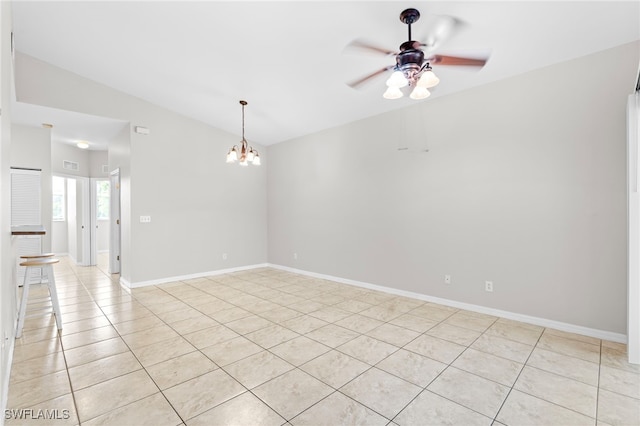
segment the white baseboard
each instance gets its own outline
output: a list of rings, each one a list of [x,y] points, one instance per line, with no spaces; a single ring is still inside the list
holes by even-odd
[[[0,393],[1,397],[0,404],[1,412],[4,413],[7,408],[8,399],[9,387],[11,372],[12,363],[14,351],[15,343],[15,334],[10,335],[9,347],[5,349],[7,350],[7,357],[6,364],[1,368],[4,368],[6,372],[2,382],[1,387],[2,392]],[[0,421],[0,426],[3,426],[5,422],[5,416],[3,415]],[[16,328],[17,324],[14,324],[14,331]]]
[[[198,273],[179,276],[169,277],[153,280],[135,282],[131,282],[121,277],[119,282],[123,285],[129,288],[136,288],[167,283],[171,282],[180,281],[210,276],[222,275],[224,274],[248,270],[259,268],[268,267],[267,262],[262,264],[249,265],[225,269]]]
[[[466,303],[393,288],[317,273],[270,263],[266,266],[274,268],[304,275],[316,278],[328,280],[396,295],[408,297],[448,306],[526,323],[605,340],[621,343],[627,343],[627,336],[623,334],[580,326],[548,319],[542,318]]]

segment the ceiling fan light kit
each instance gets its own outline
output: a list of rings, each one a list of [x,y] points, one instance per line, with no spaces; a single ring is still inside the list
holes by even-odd
[[[226,159],[226,163],[234,163],[239,160],[239,166],[246,166],[250,163],[257,166],[261,164],[260,157],[258,151],[249,146],[245,138],[244,129],[244,108],[248,103],[243,100],[238,101],[242,106],[242,138],[240,146],[234,145],[228,152]]]
[[[393,69],[393,72],[386,82],[387,88],[383,95],[384,99],[398,99],[404,96],[402,89],[406,87],[412,87],[409,97],[416,100],[424,99],[430,96],[429,88],[436,86],[440,81],[433,71],[431,64],[455,66],[471,66],[480,67],[484,66],[488,58],[469,58],[440,55],[431,55],[426,57],[423,48],[433,50],[442,43],[442,38],[451,36],[460,21],[450,16],[440,16],[441,27],[434,30],[434,35],[427,44],[412,39],[411,25],[419,20],[420,14],[417,9],[410,8],[403,11],[400,15],[400,19],[408,28],[408,40],[401,44],[398,52],[393,52],[359,41],[354,41],[350,45],[387,55],[391,54],[395,55],[396,65],[388,66],[354,82],[348,85],[355,87],[370,79]]]

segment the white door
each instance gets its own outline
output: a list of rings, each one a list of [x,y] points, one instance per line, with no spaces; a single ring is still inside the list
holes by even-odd
[[[91,246],[90,253],[91,265],[97,265],[102,268],[107,262],[103,260],[108,256],[110,241],[110,183],[109,179],[99,178],[91,178],[91,207],[90,211],[91,219],[90,229],[91,239]]]
[[[120,273],[121,237],[120,195],[120,180],[119,169],[115,169],[110,176],[110,231],[109,268],[109,272],[113,274]]]

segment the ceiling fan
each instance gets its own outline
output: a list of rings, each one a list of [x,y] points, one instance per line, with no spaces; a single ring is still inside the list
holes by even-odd
[[[397,99],[403,96],[402,87],[413,87],[409,98],[416,99],[424,99],[430,95],[429,88],[433,87],[438,84],[439,80],[433,72],[432,65],[484,67],[488,59],[488,55],[480,55],[476,58],[452,56],[430,53],[441,45],[444,40],[450,37],[461,28],[462,22],[455,18],[448,16],[440,16],[431,32],[431,36],[424,42],[412,40],[411,25],[419,20],[420,14],[417,9],[410,8],[403,11],[400,15],[400,20],[408,26],[408,40],[399,46],[399,52],[390,51],[358,40],[351,42],[348,46],[394,56],[397,64],[385,67],[350,83],[348,85],[354,88],[393,69],[393,72],[387,81],[387,89],[382,96],[387,99]]]

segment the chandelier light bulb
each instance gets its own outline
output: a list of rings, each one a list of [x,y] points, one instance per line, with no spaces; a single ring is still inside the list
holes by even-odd
[[[402,97],[403,95],[402,91],[397,87],[391,86],[389,86],[382,96],[386,99],[397,99]]]
[[[424,99],[430,96],[430,92],[425,87],[417,86],[413,89],[413,90],[410,95],[410,98],[416,100]]]
[[[236,147],[235,146],[231,149],[230,149],[227,155],[226,162],[229,163],[234,163],[238,159]]]
[[[247,161],[252,162],[254,162],[253,161],[255,157],[255,151],[251,148],[248,153],[247,156]]]
[[[439,79],[431,69],[427,69],[422,75],[419,80],[417,84],[418,87],[429,88],[436,86],[439,82],[440,80]]]
[[[389,87],[393,87],[400,88],[408,86],[408,82],[404,75],[402,71],[395,71],[395,73],[394,71],[388,80],[387,79],[386,85]]]
[[[253,160],[252,164],[258,166],[261,164],[260,158],[257,152],[256,152],[254,157]]]

